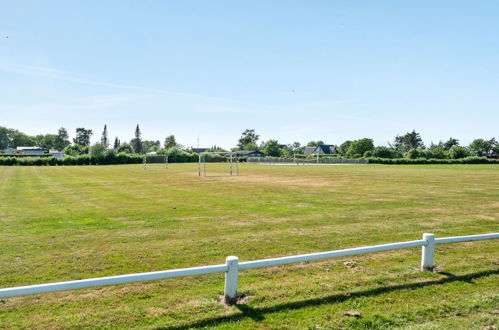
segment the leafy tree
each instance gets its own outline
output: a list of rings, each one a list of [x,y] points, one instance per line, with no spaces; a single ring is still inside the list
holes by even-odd
[[[253,148],[254,145],[256,147],[256,143],[259,139],[259,135],[256,134],[254,129],[246,129],[242,134],[239,140],[238,141],[238,148],[244,150],[256,150],[257,148]]]
[[[1,126],[0,127],[0,149],[3,149],[1,150],[8,148],[10,144],[9,129],[5,127]]]
[[[447,151],[441,146],[437,146],[431,150],[426,151],[426,158],[431,158],[440,159],[449,158],[449,155]]]
[[[93,134],[92,130],[83,128],[76,128],[76,136],[73,140],[74,144],[77,144],[83,146],[90,146],[90,139]]]
[[[157,151],[161,148],[161,144],[159,140],[155,141],[144,140],[142,143],[142,150],[145,152],[150,152]]]
[[[106,150],[109,146],[109,142],[107,128],[107,124],[105,124],[102,134],[101,139],[101,143],[100,143]]]
[[[89,148],[90,147],[77,144],[73,144],[75,145],[70,145],[66,146],[63,150],[63,152],[65,155],[76,156],[86,154],[88,154],[89,150]]]
[[[91,157],[97,158],[101,158],[103,157],[105,152],[106,152],[106,147],[101,143],[97,143],[90,147],[89,152]]]
[[[58,131],[57,136],[55,140],[55,146],[54,144],[55,149],[61,151],[66,147],[70,145],[71,143],[69,140],[69,135],[67,131],[64,127],[60,127]]]
[[[118,137],[116,137],[114,142],[113,149],[117,150],[119,148],[120,144],[120,139],[119,141]]]
[[[346,155],[352,141],[348,140],[347,140],[340,145],[339,149],[339,153],[343,156],[345,156]]]
[[[425,151],[419,148],[412,148],[414,149],[410,149],[405,155],[405,157],[411,159],[426,158],[425,155],[426,157]]]
[[[448,151],[449,150],[454,147],[459,146],[459,140],[451,137],[443,144],[443,148]]]
[[[177,146],[177,143],[174,135],[170,135],[166,137],[164,143],[164,148],[167,149],[172,148]]]
[[[406,152],[411,149],[415,149],[417,148],[424,149],[425,147],[421,137],[420,134],[414,130],[411,132],[409,132],[404,135],[395,137],[394,144],[395,149],[399,150],[403,152]]]
[[[264,145],[262,149],[263,153],[267,155],[268,156],[272,156],[276,157],[280,156],[281,152],[280,146],[277,140],[268,140]]]
[[[497,143],[496,139],[494,138],[487,140],[479,138],[472,141],[473,142],[469,145],[469,149],[473,155],[482,156],[491,154],[493,150],[496,147]]]
[[[440,140],[438,144],[434,144],[433,141],[431,141],[429,147],[428,145],[428,150],[432,150],[438,147],[443,147],[443,142],[441,141]]]
[[[364,138],[352,142],[349,146],[347,153],[348,156],[358,156],[356,157],[362,156],[368,151],[372,151],[374,148],[373,140],[368,138]]]
[[[45,147],[43,148],[51,149],[55,148],[56,140],[58,135],[50,134],[43,135],[41,134],[31,138],[36,146]]]
[[[129,154],[133,153],[133,149],[131,145],[127,143],[122,143],[124,144],[120,144],[117,151],[119,152],[123,152]]]
[[[301,146],[300,142],[292,142],[294,143],[290,144],[287,146],[290,151],[294,154],[303,154],[304,152],[305,147],[303,146]]]
[[[14,129],[11,129],[9,134],[9,138],[10,142],[8,147],[13,148],[15,148],[19,146],[31,146],[35,145],[35,141],[34,138],[27,135]]]
[[[307,143],[307,147],[316,147],[320,145],[324,145],[325,143],[321,140],[317,140],[319,141],[311,141]]]
[[[131,144],[135,153],[142,153],[142,144],[141,133],[138,123],[135,130],[135,137],[136,138],[132,139]]]
[[[209,152],[226,152],[228,151],[224,149],[215,145],[210,148],[206,150]]]
[[[451,148],[449,152],[451,158],[453,159],[457,159],[464,158],[470,156],[470,151],[465,147],[457,146],[455,146]]]
[[[398,155],[397,152],[393,149],[385,147],[377,147],[372,150],[371,155],[372,157],[385,158],[397,158]]]

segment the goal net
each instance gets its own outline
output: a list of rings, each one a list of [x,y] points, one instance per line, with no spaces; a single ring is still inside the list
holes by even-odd
[[[238,171],[239,158],[237,154],[229,152],[203,152],[199,154],[198,169],[198,176],[202,176],[207,177],[206,164],[208,163],[223,162],[227,162],[227,167],[224,171],[227,176],[238,176],[239,172]]]

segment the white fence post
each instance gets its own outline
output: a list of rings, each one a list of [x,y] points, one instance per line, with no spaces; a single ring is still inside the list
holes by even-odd
[[[237,299],[238,276],[239,262],[238,257],[234,256],[229,256],[226,258],[226,262],[228,270],[225,275],[225,286],[224,291],[225,303],[230,305],[236,303]]]
[[[423,240],[427,241],[428,244],[426,246],[422,246],[422,253],[421,270],[424,271],[432,271],[434,268],[434,261],[435,239],[435,235],[430,233],[424,233],[423,236]]]

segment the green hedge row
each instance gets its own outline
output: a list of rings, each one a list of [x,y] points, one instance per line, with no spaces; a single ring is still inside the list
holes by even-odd
[[[393,159],[385,158],[367,158],[370,164],[499,164],[499,159],[489,159],[485,157],[470,156],[465,158],[457,159],[437,159],[433,158],[429,159],[423,158],[414,159],[400,158]]]
[[[0,157],[0,165],[15,166],[44,166],[67,165],[102,165],[125,164],[139,164],[143,162],[143,155],[128,155],[124,153],[105,152],[104,154],[97,156],[84,155],[76,156],[67,156],[62,158],[48,157]],[[198,154],[194,153],[181,152],[179,153],[168,155],[168,163],[194,162],[198,162]],[[226,162],[227,158],[217,154],[210,154],[205,156],[205,162]],[[164,163],[164,155],[155,155],[153,156],[147,156],[147,163]],[[240,161],[244,161],[244,159],[240,159]]]
[[[128,155],[124,153],[117,154],[112,152],[108,152],[100,156],[95,157],[87,155],[74,156],[67,156],[62,158],[48,157],[25,157],[21,158],[15,157],[0,157],[0,165],[12,166],[16,165],[21,166],[44,166],[67,165],[102,165],[125,164],[140,164],[143,160],[143,156],[139,155]],[[421,158],[415,159],[399,158],[395,159],[381,158],[367,158],[370,164],[499,164],[499,159],[489,159],[482,157],[472,156],[460,159],[431,159]],[[168,155],[168,163],[194,162],[198,162],[198,154],[194,153],[180,152],[181,153]],[[205,162],[226,162],[227,158],[223,156],[215,154],[205,155]],[[164,155],[158,155],[156,156],[147,156],[147,163],[164,163]],[[246,158],[239,158],[240,163],[246,161]]]

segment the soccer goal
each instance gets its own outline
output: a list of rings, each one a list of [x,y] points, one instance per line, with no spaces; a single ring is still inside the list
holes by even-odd
[[[160,164],[162,163],[164,168],[167,169],[168,169],[169,162],[168,161],[168,155],[150,155],[149,158],[149,163],[153,163]],[[148,161],[148,157],[145,155],[144,154],[142,162],[142,166],[143,170],[146,170],[147,168]]]
[[[238,176],[239,172],[238,170],[239,158],[236,153],[216,152],[203,152],[199,154],[198,169],[198,176],[202,176],[207,177],[206,170],[206,160],[207,156],[214,155],[218,155],[227,157],[228,169],[228,176],[234,176],[232,175]]]

